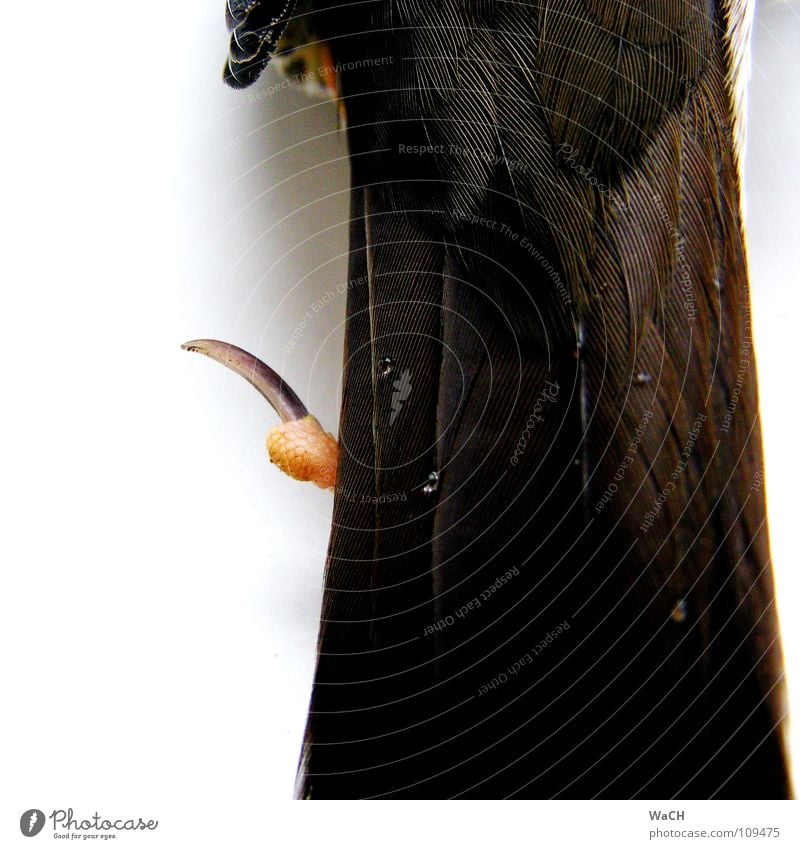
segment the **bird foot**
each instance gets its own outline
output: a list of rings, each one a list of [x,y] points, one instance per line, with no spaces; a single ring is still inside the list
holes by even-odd
[[[330,433],[325,432],[315,417],[309,415],[301,419],[283,423],[272,428],[267,435],[267,447],[270,460],[282,471],[297,480],[311,482],[323,489],[332,489],[335,483],[338,460],[338,443]]]
[[[270,404],[280,416],[282,423],[272,428],[267,434],[267,448],[270,460],[282,471],[297,480],[311,482],[323,489],[334,488],[338,463],[338,444],[335,438],[323,429],[317,419],[309,414],[304,404],[278,374],[253,355],[236,346],[215,340],[196,340],[183,344],[183,349],[201,353],[226,366],[247,380]]]

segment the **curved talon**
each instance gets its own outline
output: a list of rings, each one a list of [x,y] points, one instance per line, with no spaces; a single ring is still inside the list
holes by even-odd
[[[249,382],[273,407],[283,422],[293,421],[308,416],[308,410],[299,398],[277,373],[252,354],[234,345],[216,340],[201,339],[183,343],[182,349],[200,353],[226,366]]]
[[[315,417],[309,414],[305,405],[277,373],[253,355],[234,345],[215,340],[194,340],[181,345],[183,349],[200,353],[224,365],[247,380],[268,402],[281,418],[283,423],[274,427],[267,433],[267,447],[270,459],[280,469],[294,479],[311,482],[322,488],[332,488],[335,482],[338,459],[338,443],[330,433],[325,432]]]

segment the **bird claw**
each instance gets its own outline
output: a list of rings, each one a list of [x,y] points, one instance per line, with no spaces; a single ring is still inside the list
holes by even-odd
[[[281,418],[282,423],[272,428],[267,435],[267,448],[270,460],[282,471],[297,480],[311,482],[323,489],[334,488],[338,463],[338,444],[335,438],[323,429],[317,419],[311,415],[299,398],[277,373],[253,355],[236,346],[215,340],[194,340],[181,345],[183,349],[201,353],[229,368],[244,378],[266,399]]]

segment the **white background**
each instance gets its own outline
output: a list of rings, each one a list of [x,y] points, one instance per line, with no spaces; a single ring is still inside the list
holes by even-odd
[[[219,79],[226,43],[221,0],[82,5],[42,0],[14,8],[4,28],[2,310],[2,590],[0,594],[3,699],[0,717],[0,846],[24,843],[16,825],[21,811],[31,807],[160,819],[158,833],[123,837],[128,846],[282,846],[321,816],[289,808],[313,667],[321,578],[332,500],[330,494],[291,482],[267,463],[262,440],[276,418],[248,386],[209,360],[180,351],[180,342],[202,335],[230,340],[255,352],[283,373],[329,430],[336,430],[344,296],[313,312],[314,302],[345,279],[348,211],[346,150],[333,105],[309,99],[296,89],[270,89],[281,81],[271,71],[255,90],[260,100],[227,90]],[[797,388],[800,101],[800,4],[763,0],[756,28],[747,173],[750,248],[773,540],[787,658],[793,685],[800,684],[797,546]],[[354,845],[352,807],[323,808],[333,846]],[[392,847],[400,833],[383,812],[374,827]],[[308,309],[314,313],[293,348],[290,341]],[[637,828],[646,840],[647,812],[637,808]],[[544,825],[555,816],[536,806]]]

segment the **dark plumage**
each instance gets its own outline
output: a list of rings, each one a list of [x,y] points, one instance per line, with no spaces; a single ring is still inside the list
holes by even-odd
[[[347,118],[352,167],[351,279],[369,275],[369,285],[349,288],[340,460],[319,641],[319,658],[298,792],[310,797],[785,797],[789,791],[782,736],[783,672],[770,571],[747,277],[739,207],[734,90],[744,6],[735,0],[657,0],[639,5],[603,0],[371,0],[314,12],[315,32],[330,43]],[[235,30],[231,84],[246,85],[264,68],[294,2],[229,3]]]
[[[224,73],[225,82],[235,88],[243,88],[253,83],[264,70],[276,48],[286,26],[288,18],[296,4],[295,0],[271,0],[265,3],[258,0],[226,0],[226,22],[231,32],[229,56]]]

